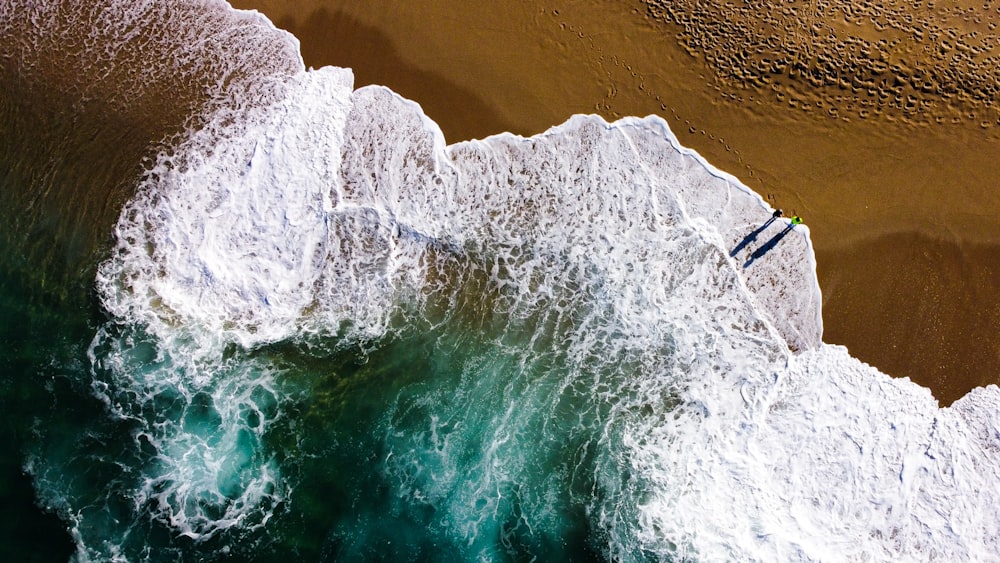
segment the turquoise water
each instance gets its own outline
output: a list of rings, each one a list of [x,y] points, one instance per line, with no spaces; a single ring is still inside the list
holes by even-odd
[[[33,438],[17,445],[33,460],[35,477],[70,506],[79,535],[115,541],[97,552],[125,555],[129,559],[278,560],[292,553],[303,560],[339,559],[446,560],[601,559],[601,533],[589,526],[587,513],[603,502],[593,472],[608,461],[599,459],[610,405],[598,395],[626,382],[596,382],[600,374],[581,377],[557,348],[532,352],[528,345],[536,326],[445,324],[427,331],[413,331],[368,350],[340,350],[335,340],[275,344],[251,351],[230,349],[221,360],[220,392],[210,383],[196,392],[158,382],[175,368],[150,337],[122,326],[89,347],[94,358],[116,355],[111,349],[128,341],[128,373],[149,383],[116,385],[113,370],[89,371],[86,354],[95,319],[85,310],[54,312],[38,305],[26,310],[19,296],[6,292],[8,327],[33,327],[29,335],[5,333],[6,365],[17,366],[21,385],[8,378],[5,416]],[[181,448],[203,443],[226,451],[223,470],[212,474],[217,486],[177,506],[184,493],[143,502],[135,490],[154,495],[171,486],[168,479],[143,485],[176,469],[158,464],[157,442],[172,433],[156,434],[155,427],[173,427],[190,438]],[[156,517],[159,499],[180,511],[220,519],[269,460],[276,460],[294,490],[270,492],[280,500],[259,502],[237,530],[222,530],[193,542]],[[38,544],[60,536],[61,526],[53,518],[39,518],[48,526],[6,545],[17,555],[38,554]],[[214,401],[238,402],[236,435],[222,423],[227,407]],[[199,482],[200,460],[181,474],[191,483]],[[280,373],[281,383],[255,375],[267,372]],[[12,357],[11,350],[33,350],[33,357]],[[615,371],[634,369],[625,358]],[[270,419],[266,433],[252,432]]]
[[[942,410],[927,390],[864,365],[841,348],[822,344],[821,300],[807,225],[788,231],[760,196],[680,144],[662,119],[576,117],[532,139],[507,134],[450,145],[417,105],[379,86],[356,89],[349,69],[304,70],[293,40],[262,19],[213,2],[0,3],[0,29],[19,40],[1,45],[2,179],[0,286],[3,445],[6,559],[100,561],[391,561],[908,560],[932,553],[949,560],[983,560],[1000,551],[1000,465],[996,433],[1000,388],[980,389]],[[33,132],[36,114],[54,126]]]
[[[75,437],[42,454],[46,468],[36,475],[80,511],[84,538],[121,538],[112,551],[157,560],[184,557],[272,560],[294,553],[304,560],[475,560],[597,560],[606,557],[607,531],[595,527],[594,514],[617,506],[622,490],[640,488],[623,465],[614,419],[639,415],[629,379],[644,368],[656,351],[624,350],[611,357],[595,358],[596,349],[578,357],[561,343],[572,340],[582,321],[601,324],[613,314],[579,300],[581,286],[559,290],[568,314],[536,311],[519,319],[482,310],[479,292],[442,305],[443,318],[403,308],[392,321],[392,336],[345,347],[338,336],[309,336],[247,349],[231,345],[198,365],[211,379],[194,384],[170,352],[191,342],[163,344],[141,330],[116,324],[101,329],[89,352],[96,369],[90,384],[114,415],[98,410]],[[86,483],[77,482],[75,466],[91,466]],[[494,286],[485,292],[499,298],[505,293]],[[179,528],[194,540],[176,536]]]

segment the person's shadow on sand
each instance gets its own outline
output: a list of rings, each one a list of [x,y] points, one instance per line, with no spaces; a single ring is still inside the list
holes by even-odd
[[[785,229],[775,235],[767,242],[752,253],[750,258],[744,263],[743,267],[744,269],[748,267],[756,260],[762,257],[779,243],[781,239],[785,237],[797,224],[793,222],[787,225]]]
[[[747,235],[730,253],[730,257],[735,257],[739,251],[740,251],[753,241],[755,241],[759,234],[761,233],[777,219],[778,215],[774,215],[762,225]]]

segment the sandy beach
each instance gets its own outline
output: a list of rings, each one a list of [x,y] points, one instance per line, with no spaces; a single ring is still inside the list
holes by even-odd
[[[353,67],[357,85],[382,84],[419,103],[452,142],[508,131],[526,135],[541,132],[577,113],[597,113],[611,120],[626,115],[661,115],[685,143],[787,212],[801,215],[812,230],[824,299],[825,342],[846,345],[852,354],[894,376],[908,377],[932,389],[941,404],[949,404],[974,386],[1000,382],[1000,299],[1000,193],[993,183],[1000,175],[1000,125],[997,100],[998,14],[975,2],[933,8],[922,2],[901,3],[888,9],[842,2],[784,4],[781,11],[748,8],[737,15],[688,2],[518,1],[475,3],[441,0],[416,4],[378,0],[362,4],[340,0],[307,0],[291,6],[275,0],[238,0],[234,7],[259,10],[300,39],[305,65]]]

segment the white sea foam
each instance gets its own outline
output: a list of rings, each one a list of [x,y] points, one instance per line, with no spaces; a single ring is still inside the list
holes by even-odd
[[[264,525],[287,493],[278,464],[262,445],[267,429],[283,416],[281,408],[283,392],[275,377],[275,369],[261,361],[223,362],[190,361],[203,355],[196,342],[158,341],[126,329],[123,335],[101,328],[91,348],[91,358],[97,376],[93,393],[105,402],[110,412],[118,419],[136,425],[131,435],[140,458],[147,457],[142,475],[129,497],[136,507],[173,527],[179,534],[202,541],[234,526],[244,532]]]
[[[290,100],[308,100],[312,103],[253,106],[216,112],[215,118],[171,154],[163,154],[132,201],[123,210],[114,257],[100,267],[97,281],[106,308],[116,321],[100,329],[91,347],[95,394],[107,404],[111,415],[137,425],[132,436],[137,450],[150,458],[128,495],[137,510],[190,538],[201,542],[233,529],[245,533],[266,524],[287,496],[288,486],[274,457],[264,446],[264,436],[280,417],[286,396],[275,376],[278,371],[265,360],[246,358],[240,351],[295,335],[304,310],[316,300],[315,289],[328,257],[330,211],[337,199],[340,140],[351,91],[351,71],[329,69],[297,75],[281,86]],[[107,555],[90,540],[84,552],[100,559]]]
[[[948,409],[939,409],[928,391],[904,379],[892,379],[849,356],[842,347],[825,345],[788,358],[788,365],[771,365],[775,379],[737,386],[707,386],[697,393],[706,410],[697,416],[683,416],[663,425],[638,424],[629,435],[636,463],[655,484],[654,493],[642,506],[642,541],[653,552],[710,559],[801,560],[989,560],[997,556],[999,515],[994,492],[998,477],[997,388],[977,389]]]
[[[340,140],[353,78],[348,70],[327,69],[294,77],[289,86],[290,98],[315,101],[301,105],[278,105],[250,110],[261,115],[242,116],[228,126],[217,121],[190,138],[180,149],[181,159],[165,155],[152,171],[149,182],[126,208],[117,230],[119,259],[106,262],[99,273],[99,285],[106,287],[105,304],[113,314],[155,327],[178,321],[204,328],[207,333],[225,335],[245,345],[278,340],[294,331],[292,325],[314,298],[313,288],[327,258],[328,216],[336,197],[341,146]]]
[[[581,115],[537,137],[500,136],[446,146],[440,131],[415,105],[378,86],[351,91],[349,71],[327,69],[299,74],[289,81],[285,98],[229,125],[207,128],[182,147],[181,166],[165,156],[149,183],[123,213],[118,229],[119,245],[98,279],[105,305],[119,322],[145,327],[173,357],[191,358],[177,389],[231,393],[225,378],[262,383],[254,376],[212,367],[227,344],[248,348],[314,334],[337,335],[350,343],[377,342],[386,332],[499,314],[509,332],[526,332],[524,358],[548,354],[565,362],[562,378],[530,395],[550,411],[567,389],[592,391],[596,437],[595,497],[587,512],[607,538],[606,553],[615,559],[638,559],[643,554],[711,559],[987,559],[999,551],[997,388],[979,390],[949,409],[939,409],[927,391],[906,380],[893,380],[849,356],[843,349],[821,344],[820,298],[807,228],[795,228],[768,252],[751,255],[785,226],[780,219],[732,257],[733,249],[771,216],[761,197],[680,145],[659,117],[612,122]],[[486,526],[478,511],[495,510],[518,475],[512,440],[538,431],[524,425],[548,420],[519,411],[526,402],[497,410],[484,424],[487,446],[457,440],[436,417],[421,436],[390,435],[387,472],[410,497],[445,509],[441,525],[473,545]],[[162,471],[138,493],[153,495],[158,477],[179,485],[164,499],[164,517],[183,530],[240,524],[238,515],[271,494],[254,485],[217,520],[184,512],[182,499],[217,494],[219,474],[231,474],[239,416],[222,414],[220,444],[182,427],[152,436]],[[265,458],[244,473],[252,483],[281,483]],[[484,451],[472,485],[453,451]],[[147,385],[126,363],[117,381]],[[545,514],[523,514],[525,526],[547,522]],[[204,468],[184,465],[193,452],[207,461]]]

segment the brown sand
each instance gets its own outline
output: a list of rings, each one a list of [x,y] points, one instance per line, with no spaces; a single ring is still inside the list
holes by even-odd
[[[854,355],[895,376],[907,376],[931,388],[944,405],[976,386],[1000,381],[1000,192],[992,185],[1000,170],[998,14],[981,3],[870,2],[855,6],[846,1],[732,3],[582,0],[482,2],[443,0],[420,2],[309,0],[290,6],[276,0],[238,0],[235,7],[259,9],[301,39],[307,66],[339,65],[354,68],[358,84],[381,83],[420,103],[452,142],[507,131],[533,135],[577,113],[598,113],[608,118],[656,113],[667,119],[682,141],[786,210],[804,216],[815,243],[824,298],[825,341],[846,345]]]

